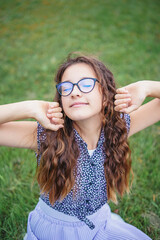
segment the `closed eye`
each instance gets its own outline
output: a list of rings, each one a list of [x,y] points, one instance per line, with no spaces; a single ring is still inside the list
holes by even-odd
[[[91,87],[93,85],[89,85],[85,84],[85,85],[82,86],[84,87]]]
[[[62,90],[65,92],[72,90],[70,89],[72,88],[67,88]]]

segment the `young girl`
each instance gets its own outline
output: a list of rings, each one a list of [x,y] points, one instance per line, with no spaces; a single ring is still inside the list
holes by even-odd
[[[54,102],[36,101],[27,101],[9,104],[0,106],[0,145],[7,146],[33,149],[37,154],[37,178],[41,191],[39,201],[35,209],[30,213],[28,218],[27,233],[24,239],[31,240],[105,240],[133,239],[136,240],[150,239],[147,235],[133,226],[128,224],[112,215],[107,200],[117,201],[116,191],[122,196],[124,193],[129,191],[129,179],[131,168],[131,164],[130,151],[127,140],[128,137],[158,121],[160,117],[160,83],[151,81],[142,81],[129,85],[124,88],[116,90],[114,79],[112,73],[98,60],[92,57],[81,56],[73,57],[69,56],[64,64],[61,65],[55,78],[57,91]],[[147,96],[151,96],[157,98],[142,106],[139,107]],[[15,121],[32,117],[35,121]]]

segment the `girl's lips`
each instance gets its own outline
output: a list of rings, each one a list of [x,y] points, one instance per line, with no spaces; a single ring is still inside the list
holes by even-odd
[[[78,107],[84,105],[88,105],[88,103],[78,102],[74,103],[69,107]]]

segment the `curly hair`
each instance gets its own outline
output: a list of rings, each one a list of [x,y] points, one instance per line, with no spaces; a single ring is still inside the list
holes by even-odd
[[[66,69],[73,64],[84,63],[91,66],[101,84],[101,88],[103,99],[103,106],[101,111],[102,119],[102,126],[104,130],[105,139],[104,146],[106,157],[104,160],[104,168],[107,185],[107,195],[109,199],[116,203],[117,201],[117,192],[122,196],[125,192],[129,192],[129,183],[131,168],[131,153],[127,139],[127,134],[126,123],[124,118],[124,114],[114,111],[114,97],[116,93],[116,88],[114,78],[112,72],[100,61],[96,57],[83,55],[73,56],[72,53],[68,55],[67,59],[59,68],[55,77],[56,83],[60,83],[63,75]],[[37,179],[42,193],[49,194],[49,199],[52,205],[58,199],[62,200],[71,190],[75,184],[76,174],[76,166],[79,155],[79,148],[76,141],[75,142],[73,127],[73,121],[65,115],[64,122],[64,127],[55,132],[45,129],[46,139],[41,145],[38,157],[41,155],[40,166],[37,165]],[[57,91],[54,101],[58,102],[63,109],[61,97]]]

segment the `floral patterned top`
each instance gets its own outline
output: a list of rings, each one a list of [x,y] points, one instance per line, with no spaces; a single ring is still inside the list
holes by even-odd
[[[77,196],[73,198],[73,190],[71,190],[65,198],[61,201],[56,201],[52,206],[49,200],[49,193],[47,196],[41,193],[40,197],[46,204],[58,211],[68,215],[75,216],[80,220],[83,221],[92,229],[95,227],[94,225],[86,216],[94,213],[102,207],[107,201],[107,185],[105,177],[104,168],[104,162],[106,155],[104,149],[103,144],[105,140],[104,133],[103,129],[102,129],[98,143],[96,148],[91,156],[88,151],[86,142],[81,138],[78,132],[74,129],[75,138],[80,150],[80,155],[77,161],[77,173],[76,180],[78,188],[78,191],[76,191]],[[44,128],[38,123],[37,132],[38,151],[40,149],[40,145],[41,141],[45,141],[46,135],[45,137]],[[126,123],[127,132],[129,132],[130,126],[130,117],[128,114],[124,114],[124,116]],[[39,156],[38,163],[39,165],[41,156]]]

